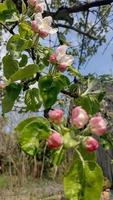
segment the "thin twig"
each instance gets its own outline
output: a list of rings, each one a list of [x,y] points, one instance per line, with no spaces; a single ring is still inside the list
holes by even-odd
[[[70,29],[79,33],[80,34],[84,35],[90,38],[90,39],[97,40],[98,40],[98,38],[89,34],[89,30],[88,32],[84,32],[72,26],[67,25],[59,23],[55,24],[55,27],[60,27]]]
[[[7,31],[13,35],[15,34],[13,30],[8,28],[6,25],[1,22],[0,23]]]
[[[46,152],[47,144],[45,144],[44,151],[43,150],[43,155],[42,166],[40,175],[40,179],[44,178],[43,177],[43,174],[45,162],[45,160],[46,154],[45,156]]]

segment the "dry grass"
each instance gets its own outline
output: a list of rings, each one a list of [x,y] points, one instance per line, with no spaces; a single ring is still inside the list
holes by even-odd
[[[45,179],[41,180],[37,179],[33,179],[31,178],[27,180],[25,180],[21,186],[19,186],[17,180],[19,178],[15,177],[11,177],[3,176],[4,175],[0,176],[0,200],[61,200],[63,195],[63,186],[60,184],[52,180]],[[113,200],[113,198],[112,193],[110,198],[110,191],[111,190],[107,189],[106,190],[102,192],[102,196],[101,200]]]
[[[3,181],[1,181],[0,190],[0,200],[43,200],[60,200],[63,192],[63,187],[59,184],[54,181],[45,179],[43,180],[31,180],[25,181],[21,187],[17,186],[15,180],[9,180],[8,184],[7,182],[6,184],[6,179],[3,178]]]

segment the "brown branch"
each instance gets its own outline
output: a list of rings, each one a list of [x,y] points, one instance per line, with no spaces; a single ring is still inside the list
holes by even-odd
[[[13,30],[11,29],[13,28],[10,29],[4,24],[1,22],[0,23],[10,34],[14,35],[15,34]]]
[[[71,13],[79,12],[84,11],[86,11],[90,9],[91,8],[98,7],[111,4],[112,2],[113,4],[113,0],[98,0],[88,3],[81,4],[77,6],[76,5],[76,4],[73,6],[69,8],[68,7],[68,12]]]
[[[96,1],[95,1],[88,3],[87,2],[85,3],[76,4],[76,3],[71,7],[61,7],[55,12],[51,12],[45,11],[43,15],[45,16],[43,17],[48,16],[49,16],[49,15],[53,17],[54,20],[62,20],[66,21],[66,19],[70,17],[69,14],[76,13],[84,11],[88,11],[90,8],[101,7],[99,6],[110,5],[112,2],[113,4],[113,0],[98,0]]]
[[[78,33],[88,37],[91,39],[96,40],[98,40],[98,38],[89,34],[88,32],[84,32],[72,26],[58,23],[53,26],[58,27],[60,27],[70,29],[74,31],[78,32]]]
[[[75,98],[79,97],[77,93],[75,94],[74,92],[74,94],[69,91],[65,90],[61,90],[61,93],[69,96]]]

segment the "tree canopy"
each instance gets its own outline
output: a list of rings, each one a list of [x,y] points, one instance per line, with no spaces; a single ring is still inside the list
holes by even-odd
[[[64,177],[64,190],[66,198],[70,200],[87,200],[92,194],[92,200],[100,200],[103,181],[103,176],[102,171],[96,161],[95,151],[98,149],[100,143],[105,149],[111,146],[112,140],[111,134],[104,134],[107,132],[108,124],[102,113],[104,104],[103,100],[105,93],[100,80],[92,75],[85,76],[80,73],[80,69],[87,60],[96,53],[98,49],[107,39],[107,33],[112,27],[112,1],[108,0],[92,1],[58,1],[36,0],[20,1],[6,0],[0,3],[0,14],[1,38],[4,37],[5,31],[8,37],[4,42],[1,40],[2,45],[5,50],[2,56],[1,72],[3,73],[3,81],[0,82],[0,88],[2,96],[2,112],[3,116],[12,110],[17,102],[23,98],[24,103],[18,112],[35,112],[36,116],[30,117],[19,123],[15,130],[17,132],[19,145],[24,152],[35,157],[42,148],[45,156],[47,147],[53,154],[52,160],[55,167],[60,165],[64,159],[65,155],[70,149],[73,150],[70,166]]]

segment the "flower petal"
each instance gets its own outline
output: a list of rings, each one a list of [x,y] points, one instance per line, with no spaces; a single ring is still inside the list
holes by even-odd
[[[66,64],[68,66],[72,64],[74,60],[73,56],[71,55],[64,55],[66,56],[62,56],[60,60],[59,58],[59,63],[62,64]]]
[[[46,17],[43,19],[43,24],[46,26],[51,26],[51,25],[53,21],[52,17],[50,16]]]
[[[55,52],[56,56],[59,56],[59,54],[62,56],[66,54],[67,48],[68,48],[67,45],[62,45],[58,47]]]
[[[42,14],[41,13],[37,13],[35,16],[35,19],[37,23],[37,25],[41,25],[43,21]]]

